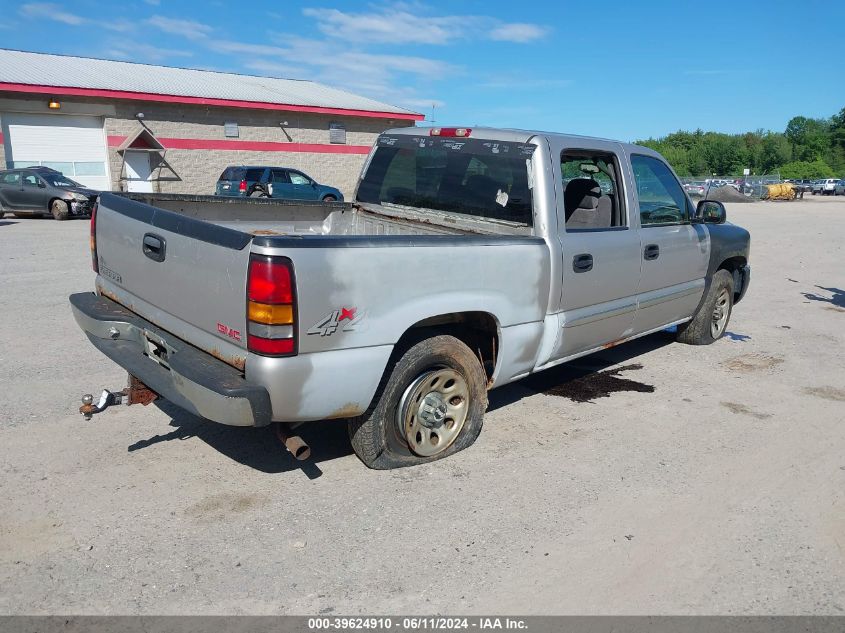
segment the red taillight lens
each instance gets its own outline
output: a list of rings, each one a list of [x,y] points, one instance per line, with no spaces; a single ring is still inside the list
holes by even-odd
[[[239,192],[244,193],[246,192],[247,188],[247,184],[246,180],[241,180],[239,186]]]
[[[292,304],[292,289],[290,269],[285,262],[289,260],[280,261],[276,258],[251,259],[249,276],[248,297],[250,301],[268,304]]]
[[[294,349],[294,339],[268,339],[256,336],[248,335],[248,347],[250,351],[264,355],[289,355],[293,353]]]
[[[90,224],[90,246],[92,262],[92,267],[95,273],[99,272],[96,243],[96,219],[98,204],[98,200],[95,200],[91,211]]]
[[[267,256],[253,254],[250,258],[247,287],[247,319],[248,330],[247,345],[250,352],[268,356],[284,356],[296,354],[296,315],[294,278],[292,264],[288,258]]]

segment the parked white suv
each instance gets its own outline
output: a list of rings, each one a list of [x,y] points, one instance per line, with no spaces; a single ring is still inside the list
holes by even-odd
[[[825,195],[834,195],[834,191],[836,186],[839,181],[838,179],[823,179],[815,182],[813,186],[812,193],[814,195],[818,194]]]

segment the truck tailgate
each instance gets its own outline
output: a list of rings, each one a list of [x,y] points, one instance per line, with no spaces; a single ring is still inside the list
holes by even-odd
[[[97,282],[99,291],[165,330],[231,364],[242,368],[246,355],[246,289],[250,235],[183,216],[111,194],[102,194],[96,218],[96,245],[100,276]]]

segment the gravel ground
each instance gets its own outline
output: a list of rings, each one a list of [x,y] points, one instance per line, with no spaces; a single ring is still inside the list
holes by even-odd
[[[748,297],[737,307],[725,339],[707,348],[673,344],[668,334],[655,335],[495,391],[478,444],[446,462],[391,472],[369,471],[352,455],[343,423],[310,424],[303,433],[313,448],[314,460],[303,467],[284,452],[268,430],[233,429],[205,423],[168,405],[114,409],[85,423],[76,412],[82,393],[123,386],[125,374],[97,353],[73,323],[66,296],[92,287],[85,221],[1,219],[0,382],[3,386],[0,421],[0,613],[42,614],[511,613],[650,614],[842,614],[845,610],[845,350],[845,203],[842,198],[806,198],[802,201],[728,206],[730,219],[751,229],[753,278]]]

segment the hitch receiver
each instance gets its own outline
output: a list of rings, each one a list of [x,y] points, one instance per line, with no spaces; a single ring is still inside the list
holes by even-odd
[[[128,386],[119,392],[113,392],[103,389],[98,402],[94,404],[93,394],[85,394],[82,398],[82,405],[79,409],[85,420],[90,420],[94,414],[100,413],[112,405],[126,404],[125,405],[141,404],[145,406],[157,399],[158,395],[134,376],[130,374],[128,378]]]

